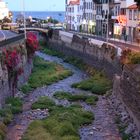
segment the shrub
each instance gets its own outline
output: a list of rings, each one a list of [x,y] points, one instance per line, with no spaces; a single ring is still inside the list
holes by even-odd
[[[82,94],[72,95],[71,93],[60,91],[59,91],[55,93],[54,96],[55,98],[60,99],[67,99],[69,101],[75,101],[73,102],[78,101],[85,101],[87,104],[94,105],[96,104],[96,101],[98,101],[98,97],[96,96],[91,96]]]
[[[7,125],[8,124],[12,121],[13,117],[13,115],[11,109],[8,107],[5,108],[0,110],[0,116],[2,119],[3,123]]]
[[[9,106],[13,114],[16,114],[22,112],[22,103],[21,99],[17,98],[10,97],[6,99],[6,104],[11,105]]]
[[[41,97],[37,102],[32,105],[32,109],[44,109],[48,108],[49,109],[55,105],[54,101],[51,100],[47,97]]]
[[[6,133],[6,125],[4,123],[0,122],[0,140],[4,140]]]
[[[95,94],[99,94],[101,95],[107,93],[105,92],[111,88],[111,81],[105,76],[101,73],[97,73],[95,74],[94,75],[94,76],[88,79],[78,83],[74,83],[72,86],[72,87],[77,88],[83,89],[84,90],[88,90]]]

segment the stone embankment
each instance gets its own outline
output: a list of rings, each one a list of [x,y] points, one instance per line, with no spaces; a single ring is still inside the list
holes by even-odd
[[[49,39],[50,47],[54,49],[62,52],[66,54],[66,55],[78,57],[82,59],[87,63],[95,68],[99,69],[97,70],[102,70],[111,78],[114,83],[113,90],[113,94],[115,97],[113,102],[116,102],[116,100],[119,100],[123,107],[128,113],[127,117],[128,115],[133,121],[133,123],[138,129],[137,135],[140,131],[140,92],[139,94],[140,88],[140,67],[139,65],[123,66],[120,61],[121,61],[121,54],[122,50],[111,44],[108,45],[104,42],[89,38],[86,38],[75,34],[62,31],[54,31],[52,36],[53,37]],[[119,103],[117,103],[118,105],[119,107]],[[122,108],[122,112],[124,111]]]
[[[33,59],[28,58],[27,53],[27,51],[24,40],[22,39],[17,41],[16,41],[5,46],[0,47],[0,108],[4,105],[5,99],[10,96],[13,96],[13,93],[16,93],[16,91],[15,87],[19,87],[25,83],[28,79],[28,78],[31,73],[32,67],[33,67],[32,60]]]

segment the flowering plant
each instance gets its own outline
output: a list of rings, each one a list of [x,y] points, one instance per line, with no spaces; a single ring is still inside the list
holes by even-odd
[[[27,32],[27,36],[26,43],[28,56],[34,54],[34,53],[38,48],[39,45],[37,37],[33,32]]]
[[[6,48],[3,52],[4,56],[5,57],[4,62],[9,70],[15,71],[14,70],[16,69],[19,62],[19,56],[15,48],[13,49],[15,50],[6,50]]]
[[[12,47],[14,48],[4,49],[2,52],[2,64],[7,67],[8,72],[8,76],[9,86],[12,92],[13,97],[14,95],[15,94],[17,85],[18,77],[20,75],[23,73],[23,69],[22,66],[18,65],[22,62],[21,60],[21,56],[22,56],[21,52],[18,51],[19,47]]]

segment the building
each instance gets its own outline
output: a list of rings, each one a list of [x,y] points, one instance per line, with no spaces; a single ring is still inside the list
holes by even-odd
[[[135,4],[128,6],[126,10],[127,23],[126,30],[127,40],[134,42],[138,41],[140,38],[140,34],[139,36],[140,32],[139,30],[140,24],[140,11],[138,9],[137,5]]]
[[[137,7],[135,3],[134,4],[134,0],[121,0],[116,4],[114,5],[118,7],[119,8],[114,7],[114,17],[113,18],[117,20],[114,23],[114,38],[123,39],[121,40],[129,41],[133,42],[137,40],[137,38],[136,40],[137,36],[138,32],[137,29],[139,22],[139,12]],[[115,9],[118,9],[117,12]]]
[[[95,16],[96,17],[95,5],[92,0],[69,0],[71,1],[66,1],[66,18],[65,16],[66,20],[67,28],[69,30],[73,30],[83,32],[95,33],[96,20]]]
[[[89,33],[94,34],[105,37],[106,38],[110,37],[111,38],[115,38],[127,41],[131,41],[132,42],[137,41],[140,37],[138,34],[140,34],[140,12],[137,7],[137,6],[134,1],[135,0],[70,0],[68,1],[66,0],[66,17],[67,29],[72,30]]]
[[[3,20],[6,16],[8,19],[9,15],[9,9],[7,7],[6,3],[1,0],[0,1],[0,20]]]
[[[83,14],[82,23],[83,31],[90,33],[95,34],[96,20],[96,10],[95,7],[96,9],[95,4],[93,1],[94,0],[83,0]]]
[[[66,1],[66,13],[65,17],[66,27],[68,30],[76,30],[77,32],[78,28],[79,15],[78,12],[79,14],[79,9],[78,9],[80,2],[79,0],[68,0],[70,1]]]

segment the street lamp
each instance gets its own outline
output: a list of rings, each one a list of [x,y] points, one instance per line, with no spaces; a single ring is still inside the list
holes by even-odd
[[[107,43],[107,47],[108,47],[109,39],[109,15],[110,11],[109,6],[109,0],[108,1],[108,7],[107,20],[107,35],[106,39]]]
[[[23,10],[24,22],[24,29],[25,41],[27,37],[26,34],[26,19],[25,15],[26,17],[25,12],[25,2],[26,1],[22,0]]]

